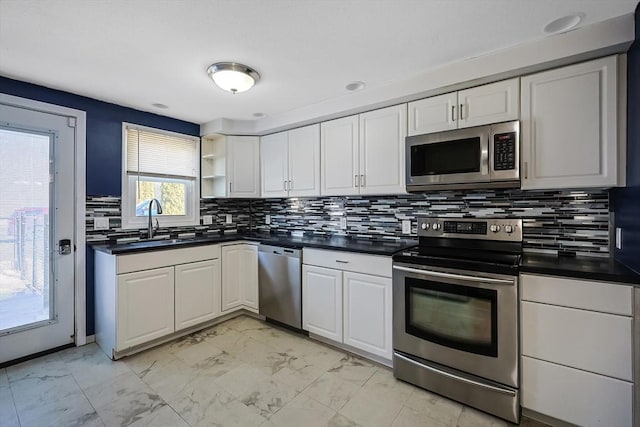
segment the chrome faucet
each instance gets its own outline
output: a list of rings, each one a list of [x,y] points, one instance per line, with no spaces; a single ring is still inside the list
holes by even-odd
[[[157,214],[162,214],[162,208],[160,202],[155,198],[154,198],[150,200],[148,207],[148,237],[149,239],[153,238],[154,232],[156,230],[159,228],[159,224],[157,218],[156,219],[156,226],[154,230],[154,228],[152,220],[152,209],[154,200],[157,206]]]

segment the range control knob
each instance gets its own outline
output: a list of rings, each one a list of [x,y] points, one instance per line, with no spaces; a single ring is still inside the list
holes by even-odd
[[[496,224],[492,224],[490,227],[490,231],[494,233],[496,233],[500,231],[500,226]]]
[[[432,229],[435,231],[439,230],[441,227],[441,225],[437,223],[433,223],[432,225]]]
[[[429,224],[427,223],[422,223],[421,225],[421,229],[423,230],[427,230],[429,228]]]
[[[505,225],[504,229],[506,233],[510,234],[514,231],[514,227],[511,225]]]

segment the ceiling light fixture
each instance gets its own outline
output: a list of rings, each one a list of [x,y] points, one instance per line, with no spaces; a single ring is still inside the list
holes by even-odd
[[[245,65],[233,62],[219,62],[208,67],[207,72],[216,85],[221,88],[234,94],[247,91],[255,85],[260,79],[258,72]]]
[[[350,91],[357,91],[363,89],[366,85],[364,82],[360,81],[355,81],[346,85],[345,88]]]
[[[576,13],[574,14],[565,16],[554,20],[550,22],[545,26],[543,31],[548,34],[553,34],[562,33],[570,30],[577,26],[585,17],[585,13]]]

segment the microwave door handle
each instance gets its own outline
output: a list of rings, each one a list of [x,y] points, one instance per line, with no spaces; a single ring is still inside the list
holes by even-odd
[[[510,285],[514,282],[511,280],[490,278],[464,275],[448,273],[417,269],[413,268],[398,266],[393,266],[393,269],[396,270],[407,272],[429,277],[446,278],[462,280],[473,282],[489,283],[500,284],[506,284]]]

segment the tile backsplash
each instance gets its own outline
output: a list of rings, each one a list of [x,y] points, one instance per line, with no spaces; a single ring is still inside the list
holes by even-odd
[[[393,196],[361,197],[357,196],[277,199],[202,199],[201,204],[201,215],[213,215],[213,225],[161,229],[160,234],[205,233],[254,231],[263,232],[282,232],[303,231],[308,233],[357,237],[394,239],[408,236],[402,234],[402,220],[411,220],[412,236],[416,233],[416,218],[421,216],[472,217],[499,217],[522,218],[524,249],[529,252],[552,253],[567,252],[582,256],[609,257],[609,190],[559,191],[485,190],[480,191],[451,191]],[[87,198],[87,241],[111,241],[144,237],[145,230],[121,230],[120,225],[120,197],[91,197]],[[110,230],[93,231],[93,216],[110,216]],[[226,225],[224,216],[230,213],[234,223]],[[341,218],[346,218],[346,229],[341,227]],[[270,216],[270,224],[266,224],[266,215]]]

